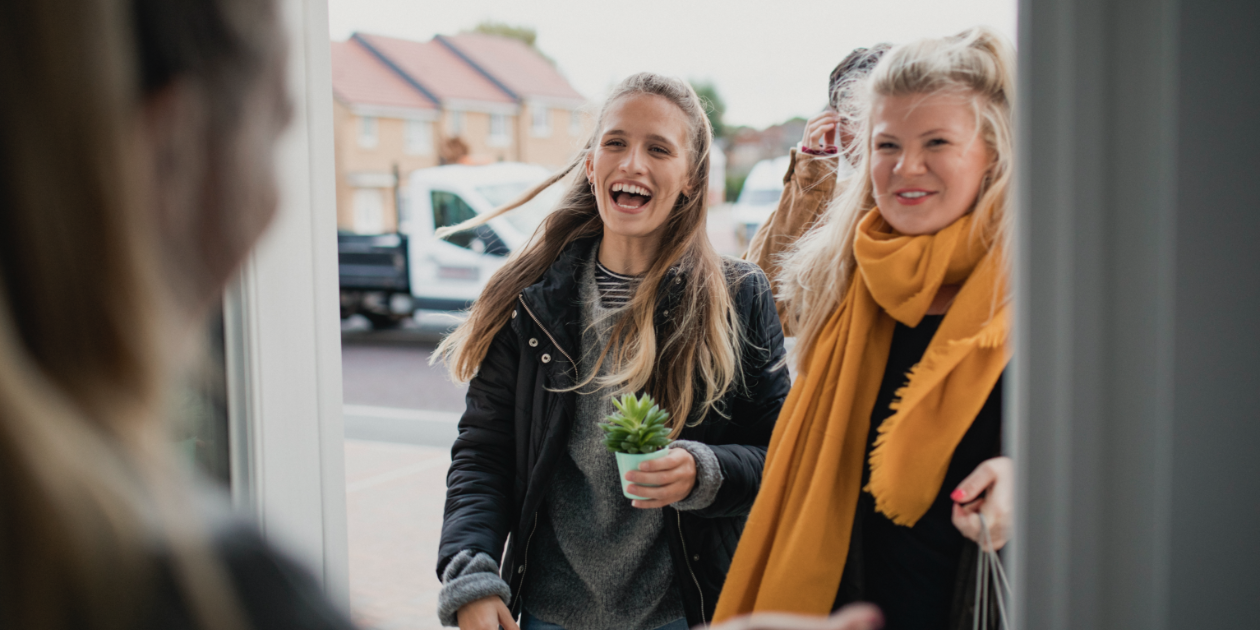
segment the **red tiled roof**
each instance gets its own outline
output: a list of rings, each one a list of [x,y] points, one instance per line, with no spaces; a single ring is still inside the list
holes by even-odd
[[[357,34],[366,42],[385,56],[439,99],[449,99],[466,100],[500,104],[516,104],[510,96],[440,43],[435,41],[417,42],[376,35]]]
[[[353,41],[331,43],[331,58],[333,90],[337,97],[348,103],[421,109],[438,109],[435,104],[362,46]]]
[[[522,98],[536,97],[566,99],[581,101],[586,99],[575,90],[557,69],[533,48],[518,40],[510,38],[478,33],[466,33],[443,38],[451,43],[476,64]]]

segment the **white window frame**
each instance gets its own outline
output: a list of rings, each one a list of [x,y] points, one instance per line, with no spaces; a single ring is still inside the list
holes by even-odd
[[[332,92],[326,1],[280,0],[289,49],[288,84],[295,115],[277,150],[277,170],[280,199],[277,218],[225,294],[225,340],[232,470],[232,499],[237,506],[254,514],[264,538],[284,549],[312,570],[330,598],[348,611],[349,599],[337,257]]]
[[[543,138],[550,137],[552,133],[551,116],[551,109],[541,104],[535,104],[530,107],[531,117],[531,136],[538,138]]]
[[[434,137],[432,121],[409,119],[405,121],[405,152],[409,155],[416,155],[425,156],[434,154]]]
[[[378,146],[379,142],[379,120],[374,116],[360,116],[358,127],[358,143],[361,148],[374,148]]]
[[[508,115],[499,113],[489,113],[489,133],[487,139],[487,146],[496,147],[505,147],[511,145],[511,119]]]
[[[570,136],[577,137],[581,135],[583,131],[582,111],[576,109],[570,111],[568,130]]]

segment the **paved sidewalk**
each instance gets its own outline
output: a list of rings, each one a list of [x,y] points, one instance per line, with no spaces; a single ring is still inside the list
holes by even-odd
[[[351,610],[354,619],[363,629],[380,630],[408,629],[421,630],[440,628],[436,611],[439,582],[434,572],[445,496],[445,475],[450,461],[448,448],[350,440],[345,442],[349,544]]]

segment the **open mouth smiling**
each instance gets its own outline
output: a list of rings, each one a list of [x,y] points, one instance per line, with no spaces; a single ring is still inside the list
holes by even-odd
[[[619,208],[631,211],[640,209],[652,199],[652,194],[645,188],[636,184],[619,182],[613,184],[610,189],[610,197]]]

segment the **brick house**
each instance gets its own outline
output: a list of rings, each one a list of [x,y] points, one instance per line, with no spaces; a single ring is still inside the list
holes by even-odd
[[[332,42],[336,184],[339,228],[364,233],[379,233],[396,229],[399,175],[418,169],[438,164],[434,128],[441,115],[438,104],[415,89],[366,50],[353,42]]]
[[[582,110],[586,100],[568,82],[552,64],[523,42],[513,39],[477,33],[467,33],[454,36],[437,36],[434,40],[449,48],[514,98],[520,107],[517,135],[518,161],[559,168],[568,162],[586,139],[591,127],[591,117]]]
[[[371,234],[396,230],[399,204],[405,204],[405,180],[411,171],[448,162],[477,163],[520,161],[554,168],[563,165],[584,140],[593,123],[583,107],[586,101],[543,56],[522,42],[497,36],[477,34],[438,36],[426,43],[356,32],[347,42],[332,42],[332,55],[339,229]]]

